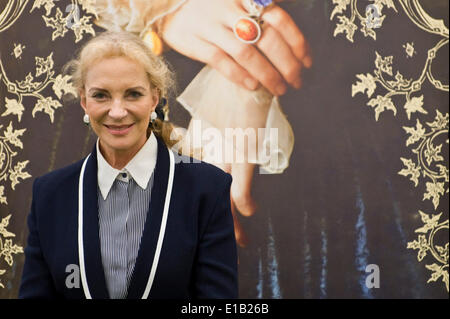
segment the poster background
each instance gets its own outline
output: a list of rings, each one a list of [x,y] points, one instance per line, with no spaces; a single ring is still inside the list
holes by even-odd
[[[447,220],[447,225],[435,238],[437,245],[446,248],[446,270],[448,278],[448,193],[442,193],[437,206],[424,197],[429,180],[422,176],[417,186],[408,177],[398,174],[405,167],[401,158],[413,159],[414,145],[405,145],[409,136],[403,127],[415,127],[418,121],[429,131],[427,124],[435,121],[437,110],[447,117],[445,132],[434,141],[436,146],[443,144],[439,155],[443,158],[432,165],[436,171],[438,162],[447,169],[447,175],[438,180],[448,190],[448,41],[438,52],[432,66],[434,77],[447,85],[447,90],[439,90],[428,81],[413,96],[423,95],[423,107],[427,113],[413,112],[409,117],[404,108],[405,96],[392,97],[397,112],[383,111],[377,120],[365,92],[352,95],[352,86],[358,82],[357,74],[374,74],[376,53],[383,57],[393,56],[391,80],[399,70],[405,79],[418,78],[422,71],[430,48],[445,37],[422,30],[407,15],[398,1],[393,1],[396,11],[385,7],[383,26],[376,30],[376,40],[364,36],[360,30],[356,31],[352,42],[347,39],[345,33],[334,35],[339,18],[329,19],[338,1],[306,0],[283,3],[283,7],[292,15],[309,42],[314,60],[314,67],[303,74],[303,88],[297,91],[291,90],[281,98],[283,109],[293,128],[296,140],[289,168],[281,175],[255,175],[252,192],[260,208],[252,218],[240,218],[250,240],[248,247],[239,249],[240,298],[448,298],[448,289],[439,277],[437,281],[427,283],[433,273],[424,265],[439,264],[430,253],[418,262],[418,249],[407,249],[408,243],[419,239],[416,230],[424,226],[419,210],[429,215],[442,213],[438,223]],[[24,259],[20,247],[25,247],[27,234],[26,219],[31,201],[31,188],[34,177],[77,161],[91,151],[96,138],[82,123],[82,112],[77,103],[64,101],[59,95],[54,83],[61,83],[61,67],[92,34],[103,30],[92,24],[91,13],[83,5],[86,1],[75,1],[82,9],[82,17],[86,17],[86,29],[80,34],[68,29],[62,36],[52,37],[58,30],[58,7],[62,14],[59,19],[64,22],[66,1],[13,1],[3,0],[0,5],[1,13],[12,3],[17,6],[16,20],[2,17],[0,28],[0,58],[2,65],[0,80],[0,186],[0,218],[2,222],[0,265],[0,298],[16,298]],[[164,54],[176,71],[180,93],[204,65],[172,51]],[[433,19],[443,19],[448,29],[448,0],[421,0],[420,5]],[[377,264],[380,269],[380,289],[368,289],[365,285],[367,264]],[[186,128],[190,115],[172,100],[171,121]],[[34,78],[27,86],[41,94],[22,94],[23,111],[7,100],[17,100],[20,87],[27,87],[26,79],[30,72]],[[412,42],[415,52],[410,58],[403,47]],[[361,13],[369,1],[357,1]],[[379,86],[372,98],[386,93]],[[22,53],[17,57],[13,50],[22,44]],[[351,16],[349,8],[340,15]],[[54,7],[45,8],[45,3],[53,3]]]

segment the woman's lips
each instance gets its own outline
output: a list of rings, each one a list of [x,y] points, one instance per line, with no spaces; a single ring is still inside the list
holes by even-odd
[[[125,135],[130,131],[134,124],[133,122],[133,124],[125,125],[104,125],[112,135]]]

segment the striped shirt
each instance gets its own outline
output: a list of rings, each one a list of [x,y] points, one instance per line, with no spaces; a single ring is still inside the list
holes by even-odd
[[[149,210],[153,180],[153,173],[156,162],[157,142],[153,133],[142,148],[122,170],[113,169],[104,158],[99,149],[99,141],[97,141],[98,176],[99,233],[102,261],[106,283],[110,298],[115,299],[126,298],[128,289],[133,272],[145,223]]]

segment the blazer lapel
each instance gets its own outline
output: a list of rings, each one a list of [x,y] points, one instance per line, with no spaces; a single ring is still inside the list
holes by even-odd
[[[140,299],[143,295],[148,282],[159,235],[163,213],[168,182],[170,163],[169,155],[167,147],[161,139],[157,137],[158,144],[157,159],[154,174],[153,186],[151,192],[151,196],[150,205],[143,232],[139,249],[138,255],[128,291],[127,299]]]
[[[83,235],[84,261],[86,272],[86,277],[90,293],[93,299],[109,299],[103,267],[101,253],[99,234],[99,226],[97,189],[98,185],[97,178],[97,157],[95,146],[86,164],[84,175],[83,188]]]

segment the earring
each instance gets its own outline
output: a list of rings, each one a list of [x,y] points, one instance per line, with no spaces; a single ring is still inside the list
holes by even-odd
[[[89,115],[87,114],[86,113],[83,117],[83,122],[87,125],[89,125],[90,121]]]
[[[150,118],[150,122],[151,124],[154,123],[157,117],[157,113],[154,111],[152,111]]]

